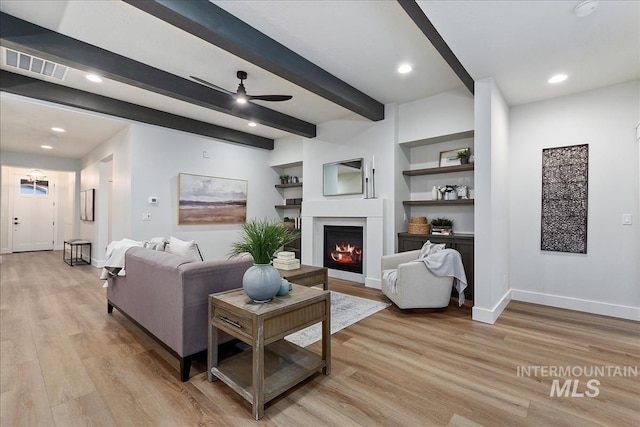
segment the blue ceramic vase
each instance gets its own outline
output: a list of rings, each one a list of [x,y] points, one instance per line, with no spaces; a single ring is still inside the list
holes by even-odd
[[[243,278],[243,289],[247,296],[257,303],[265,303],[269,301],[279,292],[281,285],[281,278],[277,269],[270,264],[255,264],[245,271]]]

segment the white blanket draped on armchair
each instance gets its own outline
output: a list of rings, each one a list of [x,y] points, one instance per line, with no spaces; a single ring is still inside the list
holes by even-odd
[[[458,251],[451,249],[443,249],[436,252],[418,259],[417,261],[421,261],[425,263],[426,267],[436,276],[449,276],[454,277],[454,284],[459,296],[458,302],[460,307],[464,304],[465,298],[464,291],[467,286],[467,281],[461,256]]]
[[[107,246],[106,255],[107,259],[105,261],[100,279],[104,280],[117,275],[124,276],[125,272],[124,268],[125,264],[124,260],[126,251],[131,247],[138,246],[143,246],[143,242],[140,242],[125,238],[121,240],[112,242]],[[109,286],[106,281],[104,287]]]

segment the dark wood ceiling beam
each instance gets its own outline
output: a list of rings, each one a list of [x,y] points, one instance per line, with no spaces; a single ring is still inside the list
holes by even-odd
[[[207,0],[123,0],[131,5],[196,36],[316,94],[362,116],[375,121],[384,119],[384,105],[353,87],[271,38]]]
[[[0,11],[0,35],[3,46],[27,53],[85,71],[99,72],[107,78],[231,115],[305,137],[316,137],[316,125],[307,122],[252,103],[239,107],[232,96],[203,86],[197,83],[114,53],[33,24]]]
[[[159,126],[249,146],[270,150],[274,149],[274,141],[271,139],[231,129],[153,109],[52,83],[3,70],[0,70],[0,90],[10,93],[104,114]]]
[[[407,14],[428,39],[472,94],[474,93],[474,80],[467,71],[431,22],[420,7],[415,0],[397,0],[400,5]]]

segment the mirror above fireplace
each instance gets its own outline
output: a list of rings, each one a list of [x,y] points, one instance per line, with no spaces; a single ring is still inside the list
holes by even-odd
[[[323,166],[323,196],[330,196],[352,194],[363,194],[363,159],[360,158],[325,164]]]

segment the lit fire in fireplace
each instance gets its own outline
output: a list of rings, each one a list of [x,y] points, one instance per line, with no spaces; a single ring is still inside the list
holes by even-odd
[[[360,263],[362,260],[362,248],[348,243],[341,243],[335,245],[335,250],[330,252],[330,256],[333,261],[339,263],[347,264]]]

